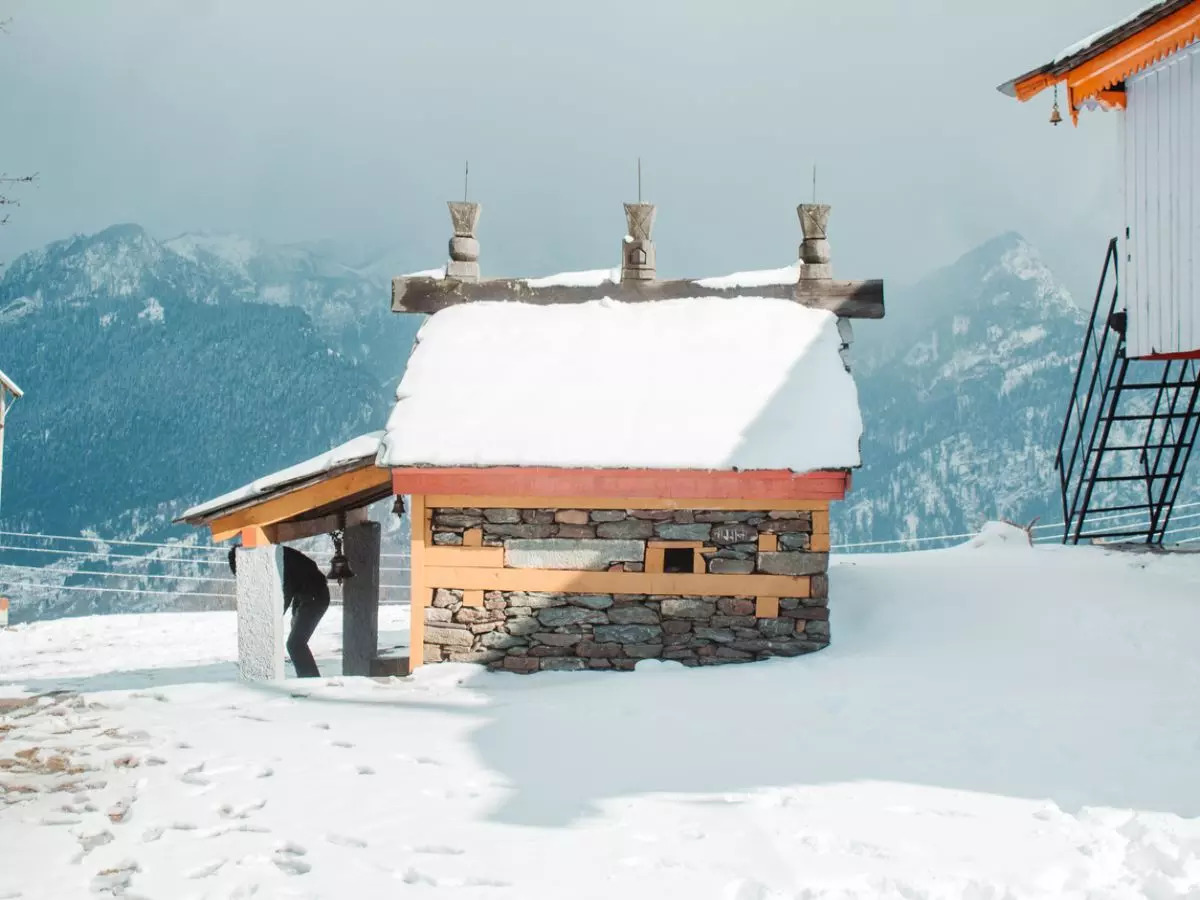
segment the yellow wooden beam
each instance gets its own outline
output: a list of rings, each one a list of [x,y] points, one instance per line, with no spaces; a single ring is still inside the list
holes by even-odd
[[[464,590],[463,595],[463,606],[482,608],[484,605],[484,594],[482,590]]]
[[[600,572],[558,570],[463,567],[439,567],[425,565],[420,573],[421,584],[426,588],[442,588],[485,591],[595,593],[691,596],[737,596],[748,597],[767,596],[806,598],[810,596],[809,576],[670,573],[604,571]],[[417,578],[418,563],[414,544],[413,579]]]
[[[248,526],[240,530],[241,542],[242,546],[248,548],[253,548],[265,546],[275,543],[273,534],[268,533],[268,530],[258,526]]]
[[[427,546],[425,550],[425,564],[430,566],[449,567],[459,566],[499,568],[504,565],[504,548],[499,546],[495,547],[469,546]]]
[[[831,548],[830,541],[830,537],[829,533],[819,534],[814,533],[810,539],[810,550],[813,552],[829,552]]]
[[[756,600],[755,616],[759,618],[778,618],[779,614],[779,598],[759,596]]]
[[[424,578],[428,530],[426,526],[426,509],[423,496],[414,494],[411,498],[410,604],[409,675],[423,663],[425,611],[432,599],[430,589]]]
[[[453,495],[431,495],[425,496],[429,509],[440,508],[596,509],[704,509],[740,511],[785,510],[807,511],[828,510],[829,500],[749,499],[610,498]]]
[[[250,507],[213,520],[210,525],[213,540],[218,542],[229,539],[248,526],[267,526],[328,505],[354,495],[390,484],[390,470],[372,465],[361,469],[354,470],[279,496]]]
[[[778,535],[771,533],[760,533],[758,537],[758,552],[774,552],[778,550]]]
[[[483,533],[481,528],[472,528],[464,532],[462,546],[466,548],[477,548],[482,547],[482,543]]]

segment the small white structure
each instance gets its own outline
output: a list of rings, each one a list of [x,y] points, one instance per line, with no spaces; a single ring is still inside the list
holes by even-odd
[[[17,398],[23,397],[23,391],[0,370],[0,495],[2,495],[3,475],[3,458],[4,432],[8,410]]]
[[[1121,176],[1125,220],[1120,236],[1120,292],[1127,315],[1126,354],[1130,359],[1200,357],[1200,204],[1200,42],[1200,0],[1161,0],[1063,50],[1049,62],[1000,86],[1001,91],[1024,102],[1051,88],[1055,89],[1052,122],[1061,121],[1058,105],[1059,88],[1064,90],[1068,114],[1076,124],[1081,109],[1112,109],[1119,116],[1122,139]]]

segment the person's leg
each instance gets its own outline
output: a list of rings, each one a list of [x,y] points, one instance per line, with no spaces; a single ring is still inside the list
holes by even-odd
[[[319,677],[320,673],[308,644],[328,606],[328,602],[321,603],[311,598],[299,598],[294,608],[290,633],[287,642],[287,648],[298,677]]]

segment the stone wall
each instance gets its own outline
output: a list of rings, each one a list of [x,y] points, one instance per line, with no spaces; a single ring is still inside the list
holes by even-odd
[[[438,589],[425,613],[424,662],[467,661],[516,672],[592,669],[632,669],[640,658],[674,659],[688,666],[744,662],[775,656],[793,656],[821,649],[829,644],[827,552],[812,552],[813,514],[793,511],[506,509],[438,509],[432,511],[432,543],[441,546],[462,545],[467,530],[480,529],[483,546],[504,546],[506,567],[598,571],[644,572],[648,542],[699,542],[712,551],[703,554],[703,571],[713,574],[810,575],[810,597],[779,599],[777,616],[758,616],[754,598],[489,591],[483,594],[482,606],[465,604],[463,591]],[[777,550],[760,551],[760,535],[773,535]]]

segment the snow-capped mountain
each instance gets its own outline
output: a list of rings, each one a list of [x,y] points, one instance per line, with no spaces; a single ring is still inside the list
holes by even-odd
[[[1025,523],[1038,516],[1045,523],[1061,521],[1055,455],[1087,317],[1023,238],[1012,233],[993,239],[912,287],[888,288],[886,319],[858,324],[852,356],[864,413],[863,470],[855,474],[852,492],[833,518],[838,542],[849,543],[965,533],[998,516]]]
[[[73,535],[89,530],[109,538],[157,540],[169,535],[196,538],[193,530],[172,528],[169,521],[189,504],[237,486],[252,474],[278,469],[383,424],[389,391],[402,371],[418,321],[389,313],[387,287],[306,253],[256,244],[179,238],[164,244],[134,225],[120,225],[91,236],[60,241],[11,261],[0,280],[0,356],[26,391],[6,430],[4,486],[0,525],[5,531]],[[143,597],[116,594],[99,598],[89,592],[17,591],[0,583],[21,618],[22,597],[36,596],[40,615],[137,607]],[[9,569],[3,575],[10,585],[17,571],[26,582],[81,584],[98,583],[51,572]],[[42,567],[56,555],[5,551],[0,563]],[[186,582],[191,590],[212,590],[203,582]],[[174,590],[170,581],[140,584]],[[72,556],[86,570],[98,565]],[[151,569],[157,576],[173,572],[168,567]],[[132,590],[139,583],[114,582]]]

